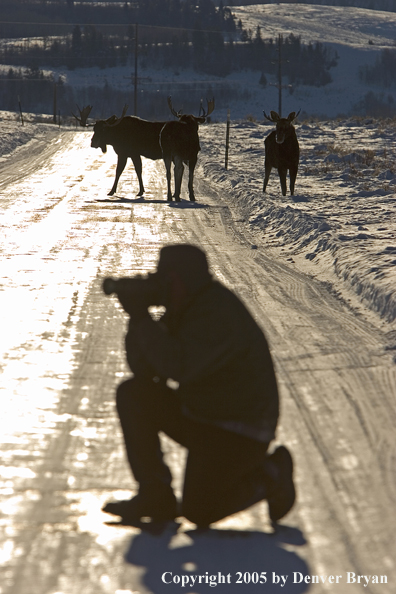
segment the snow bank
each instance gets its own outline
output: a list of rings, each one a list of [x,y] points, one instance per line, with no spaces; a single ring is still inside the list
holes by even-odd
[[[38,116],[34,114],[23,114],[23,126],[19,116],[12,112],[1,111],[0,114],[0,160],[38,136],[42,137],[48,136],[49,139],[57,128],[54,124],[48,124],[51,121],[50,116]]]
[[[225,139],[225,124],[216,124],[201,127],[201,146],[200,165],[206,177],[224,188],[224,197],[230,205],[249,226],[259,244],[278,250],[278,255],[293,264],[303,265],[304,271],[321,278],[336,278],[355,292],[365,304],[389,322],[396,320],[396,195],[395,184],[396,174],[395,155],[396,121],[378,122],[352,119],[338,122],[308,122],[296,127],[301,149],[300,167],[294,197],[281,195],[279,179],[276,170],[272,172],[266,194],[262,193],[264,152],[263,140],[272,128],[267,123],[235,122],[231,125],[229,162],[228,171],[224,167]]]

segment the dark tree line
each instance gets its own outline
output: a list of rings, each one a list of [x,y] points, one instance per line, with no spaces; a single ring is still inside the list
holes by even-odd
[[[112,87],[106,82],[100,86],[91,85],[75,88],[67,84],[61,79],[45,74],[40,70],[28,68],[11,68],[6,72],[0,72],[0,110],[17,111],[19,106],[17,101],[20,100],[24,112],[54,114],[54,100],[56,94],[56,115],[61,114],[62,121],[73,121],[72,112],[78,113],[76,105],[94,105],[90,118],[95,119],[106,118],[113,114],[120,116],[124,105],[129,104],[128,114],[132,116],[133,91],[120,90]],[[219,105],[226,103],[231,94],[236,100],[249,101],[249,90],[224,82],[214,89],[210,84],[205,85],[198,81],[175,87],[175,83],[170,82],[161,85],[160,92],[156,86],[149,86],[139,90],[138,103],[138,113],[142,118],[163,120],[168,118],[170,113],[167,102],[168,95],[177,95],[178,105],[182,106],[184,111],[198,114],[202,96],[211,97],[215,95]]]
[[[145,28],[139,25],[139,61],[143,68],[165,69],[170,68],[175,69],[192,68],[197,72],[218,76],[224,76],[238,70],[254,70],[272,75],[277,72],[278,42],[272,39],[263,40],[259,27],[254,35],[241,29],[241,41],[225,40],[223,32],[199,29],[187,30],[168,29],[168,41],[155,40],[156,28]],[[75,25],[71,34],[50,39],[46,38],[31,40],[27,43],[4,45],[0,51],[1,62],[15,67],[27,65],[31,68],[65,66],[70,69],[97,66],[105,68],[132,64],[135,54],[135,40],[136,30],[134,26],[129,26],[120,34],[107,34],[93,25],[81,26]],[[299,36],[291,34],[283,40],[282,46],[283,72],[291,84],[301,84],[321,86],[331,82],[330,69],[336,66],[338,58],[337,53],[320,42],[304,44]]]
[[[338,62],[337,52],[325,45],[319,42],[304,44],[300,36],[291,34],[282,39],[282,73],[288,80],[290,84],[302,84],[314,86],[322,86],[331,82],[330,69],[336,66]],[[278,64],[278,39],[262,39],[260,27],[257,27],[254,37],[251,31],[242,30],[241,37],[245,42],[234,46],[232,57],[237,68],[257,70],[272,75],[277,74]]]
[[[47,35],[54,34],[53,23],[61,24],[98,25],[135,24],[148,25],[166,28],[187,28],[191,29],[197,26],[207,29],[213,29],[225,31],[235,31],[235,21],[230,9],[222,4],[216,6],[212,0],[138,0],[119,2],[65,2],[65,0],[52,0],[48,2],[44,0],[1,0],[2,21],[8,21],[7,25],[0,27],[0,37],[23,37],[37,35]],[[34,27],[29,26],[28,22],[35,23]],[[26,23],[23,26],[15,23]]]
[[[396,84],[396,50],[392,49],[384,49],[376,59],[375,64],[372,66],[366,65],[360,68],[359,73],[361,80],[369,84],[373,84],[380,85],[386,88],[390,88]]]
[[[31,111],[35,113],[50,113],[52,100],[54,91],[54,80],[52,76],[46,76],[41,70],[34,68],[9,68],[8,72],[0,71],[0,110],[16,111],[18,106],[18,100],[22,101],[23,106],[26,111]]]
[[[376,94],[370,90],[358,103],[354,104],[354,114],[376,117],[395,117],[396,113],[396,104],[393,96],[388,94],[387,96],[383,93]]]

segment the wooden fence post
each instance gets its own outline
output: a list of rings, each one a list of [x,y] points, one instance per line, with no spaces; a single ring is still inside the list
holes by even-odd
[[[56,82],[54,82],[53,95],[53,121],[56,125],[57,104],[57,86]]]
[[[230,121],[230,109],[228,109],[227,113],[227,117],[226,136],[226,140],[225,159],[225,168],[227,171],[228,165],[229,145],[229,141]]]
[[[19,112],[20,111],[21,121],[22,127],[24,124],[23,115],[22,110],[20,98],[18,95]]]

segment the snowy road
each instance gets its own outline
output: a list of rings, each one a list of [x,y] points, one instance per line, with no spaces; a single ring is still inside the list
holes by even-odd
[[[163,163],[146,161],[142,169],[147,191],[145,200],[136,200],[137,182],[130,166],[121,178],[116,197],[106,197],[114,178],[115,157],[112,150],[105,156],[89,147],[89,134],[60,133],[51,145],[30,147],[0,164],[2,289],[0,293],[1,336],[0,497],[0,594],[156,594],[185,592],[197,594],[213,592],[213,585],[204,582],[189,588],[171,581],[177,575],[230,575],[227,585],[218,584],[216,592],[323,592],[387,594],[395,591],[395,505],[396,489],[394,428],[396,424],[395,367],[380,329],[357,316],[322,284],[279,261],[266,245],[253,246],[247,231],[216,193],[215,188],[196,176],[197,203],[167,204]],[[277,535],[271,535],[265,502],[214,526],[208,534],[197,534],[192,524],[183,523],[177,535],[170,530],[159,537],[104,523],[110,518],[99,509],[112,495],[129,495],[134,486],[126,466],[114,405],[114,388],[127,371],[122,347],[126,319],[114,298],[104,297],[100,286],[104,277],[152,271],[163,243],[189,241],[206,249],[214,275],[241,296],[267,334],[276,365],[282,400],[282,415],[278,439],[289,446],[295,457],[298,501]],[[178,491],[184,452],[169,440],[165,444]],[[263,580],[266,571],[266,585],[253,584],[257,576]],[[387,583],[375,584],[375,577],[387,576]],[[165,571],[170,584],[160,578]]]

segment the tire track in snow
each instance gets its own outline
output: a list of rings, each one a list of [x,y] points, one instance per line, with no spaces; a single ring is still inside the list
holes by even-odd
[[[347,544],[340,558],[349,557],[357,573],[378,573],[381,566],[384,573],[393,563],[388,554],[395,543],[394,518],[388,515],[395,497],[393,473],[381,460],[384,452],[378,446],[385,438],[391,451],[395,451],[393,431],[396,421],[395,395],[396,375],[390,354],[384,350],[386,339],[375,327],[361,320],[341,301],[329,293],[326,286],[276,260],[270,250],[263,247],[252,252],[249,240],[241,236],[245,248],[238,256],[236,248],[227,252],[228,244],[212,240],[210,247],[215,254],[216,267],[232,289],[245,284],[245,289],[239,292],[262,325],[268,337],[275,358],[285,403],[292,399],[318,457],[315,468],[321,497],[325,495],[329,511],[317,499],[314,503],[324,516],[330,514],[332,521],[330,532],[339,531],[339,540]],[[283,407],[282,434],[287,442],[296,418],[287,414],[290,404]],[[232,222],[229,210],[221,209],[223,223],[227,232],[240,237]],[[303,468],[304,480],[311,470],[298,456],[300,438],[295,436],[297,456]]]

